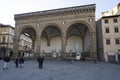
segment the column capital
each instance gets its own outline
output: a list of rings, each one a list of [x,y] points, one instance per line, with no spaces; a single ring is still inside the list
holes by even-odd
[[[65,37],[67,35],[63,33],[63,34],[60,35],[63,37]]]
[[[37,41],[39,39],[41,39],[41,37],[42,36],[38,35],[36,37]]]
[[[91,32],[91,35],[96,35],[96,32]]]
[[[20,40],[20,38],[18,38],[14,37],[13,41],[15,42],[19,42]]]

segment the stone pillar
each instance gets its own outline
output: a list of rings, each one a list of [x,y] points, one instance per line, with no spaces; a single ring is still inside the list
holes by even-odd
[[[82,37],[82,52],[84,52],[84,39]]]
[[[14,43],[13,48],[14,56],[13,54],[14,57],[18,56],[19,48],[19,41],[20,41],[19,37],[14,37]]]
[[[66,35],[64,33],[61,38],[61,57],[64,58],[65,57],[66,47]]]
[[[35,39],[36,38],[32,39],[32,50],[34,54],[35,57],[35,52],[36,54],[35,49]]]
[[[97,51],[96,38],[96,32],[91,32],[90,35],[91,33],[90,40],[90,56],[93,60],[97,60]]]
[[[36,54],[34,55],[39,56],[40,55],[41,47],[41,38],[42,37],[38,36],[36,38],[36,46],[35,44],[36,48],[36,52],[35,50]]]

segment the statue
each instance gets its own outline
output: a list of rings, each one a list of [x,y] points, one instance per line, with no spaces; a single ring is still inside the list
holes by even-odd
[[[58,61],[60,61],[61,53],[61,51],[59,49],[58,56]]]
[[[54,59],[55,57],[56,59],[57,55],[56,50],[51,51],[54,52],[52,54]]]
[[[81,56],[81,52],[80,54],[78,47],[78,44],[76,44],[76,60],[80,60]]]

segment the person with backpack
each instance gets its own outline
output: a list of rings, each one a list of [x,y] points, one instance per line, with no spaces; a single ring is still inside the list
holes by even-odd
[[[8,69],[8,62],[10,62],[10,57],[8,56],[6,56],[2,59],[4,60],[4,64],[3,69],[5,69],[3,70]]]

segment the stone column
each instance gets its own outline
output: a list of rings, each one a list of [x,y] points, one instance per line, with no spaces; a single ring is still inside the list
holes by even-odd
[[[32,39],[32,49],[35,54],[35,39]]]
[[[82,37],[82,52],[84,52],[84,39]]]
[[[64,58],[65,57],[66,47],[66,35],[64,33],[61,38],[61,57]]]
[[[13,48],[14,56],[13,54],[14,57],[18,56],[19,48],[19,41],[20,41],[19,37],[14,37],[14,43]]]
[[[35,44],[36,48],[36,52],[35,50],[36,54],[34,55],[39,56],[40,55],[41,47],[41,37],[38,35],[36,38],[36,46]]]
[[[96,32],[91,32],[90,35],[91,33],[90,40],[90,56],[93,60],[97,60],[97,51],[96,38]]]

